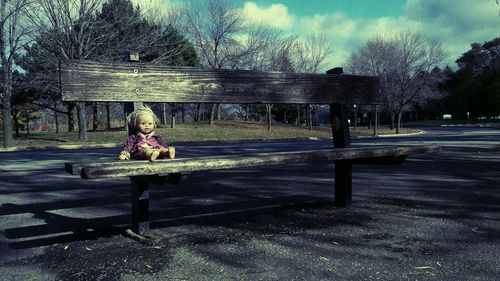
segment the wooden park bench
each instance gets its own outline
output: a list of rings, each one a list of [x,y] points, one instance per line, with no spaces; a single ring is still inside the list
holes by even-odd
[[[337,74],[306,74],[233,70],[219,70],[185,67],[162,66],[139,63],[101,63],[85,61],[68,61],[61,64],[62,100],[74,102],[157,102],[180,103],[277,104],[330,104],[333,139],[333,149],[286,152],[188,158],[180,158],[172,160],[159,160],[152,162],[138,160],[85,163],[66,163],[66,171],[86,179],[130,177],[132,189],[132,228],[138,235],[149,231],[149,184],[168,181],[177,181],[183,174],[192,172],[309,162],[335,161],[335,203],[338,207],[351,205],[352,195],[352,164],[364,162],[382,162],[401,163],[407,155],[418,153],[430,153],[438,150],[438,146],[415,146],[407,147],[387,146],[351,147],[347,116],[347,104],[377,105],[381,102],[378,79],[374,77]]]

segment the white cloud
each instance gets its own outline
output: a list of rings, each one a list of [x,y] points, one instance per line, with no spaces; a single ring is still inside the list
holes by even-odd
[[[170,9],[176,5],[180,4],[170,0],[131,0],[132,4],[133,2],[134,7],[138,5],[139,5],[143,14],[152,16],[153,17],[157,17],[159,18],[164,16],[168,14]]]
[[[264,7],[259,6],[253,2],[245,2],[243,6],[243,10],[245,14],[251,22],[258,23],[286,30],[290,29],[294,25],[295,21],[295,17],[288,12],[288,8],[284,5],[279,3]]]
[[[492,0],[407,0],[403,14],[396,17],[364,18],[351,18],[340,12],[325,13],[302,17],[292,16],[296,18],[295,25],[289,30],[293,30],[300,36],[313,32],[320,32],[326,34],[330,41],[333,52],[326,65],[336,66],[345,64],[350,54],[364,43],[367,39],[377,36],[391,36],[402,31],[420,32],[429,39],[439,40],[448,56],[442,65],[456,66],[454,62],[459,56],[470,48],[470,44],[476,42],[481,43],[500,36],[500,17],[499,13],[500,7]]]
[[[448,55],[448,59],[445,63],[451,66],[455,66],[454,61],[463,53],[469,50],[471,43],[483,43],[500,36],[500,16],[499,11],[500,7],[494,0],[456,0],[452,2],[443,0],[408,0],[405,7],[405,14],[407,18],[414,22],[419,22],[422,33],[429,38],[441,41]]]
[[[249,1],[245,2],[242,7],[243,12],[254,22],[278,28],[282,30],[287,34],[293,33],[305,38],[310,33],[324,33],[329,39],[333,52],[327,60],[325,66],[343,66],[351,53],[363,44],[366,40],[375,36],[389,36],[404,30],[421,33],[430,39],[440,40],[449,58],[443,63],[455,67],[454,61],[470,48],[470,44],[475,42],[482,43],[500,36],[500,6],[493,0],[407,0],[402,15],[394,17],[366,18],[352,18],[339,11],[327,11],[313,15],[299,16],[291,13],[287,6],[278,1],[269,5],[259,5],[255,2]],[[173,5],[184,1],[172,0],[131,0],[135,3],[140,3],[145,7],[164,7]]]

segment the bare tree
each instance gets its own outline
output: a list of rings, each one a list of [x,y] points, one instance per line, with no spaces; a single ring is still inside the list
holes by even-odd
[[[185,9],[184,25],[184,29],[197,50],[203,65],[214,69],[229,68],[233,68],[243,56],[242,46],[236,36],[245,29],[243,12],[227,0],[209,0],[207,1],[191,1]],[[209,123],[213,123],[215,112],[217,105],[213,104],[211,109]]]
[[[380,36],[369,39],[357,52],[352,53],[347,63],[347,68],[352,74],[377,76],[379,79],[384,106],[388,112],[395,112],[395,100],[393,97],[393,89],[392,78],[390,73],[396,58],[393,54],[396,53],[396,46],[394,41]],[[392,130],[395,122],[391,122]],[[375,130],[377,126],[375,122]]]
[[[395,78],[396,94],[397,125],[396,129],[398,134],[401,126],[401,119],[404,108],[408,105],[419,95],[424,93],[425,86],[430,78],[429,71],[444,59],[445,55],[440,43],[436,41],[428,41],[420,33],[402,32],[396,36],[397,51],[396,62],[393,67],[392,74]]]
[[[317,73],[323,68],[326,57],[332,52],[327,38],[325,34],[321,33],[312,33],[302,42],[298,42],[296,49],[296,71],[303,73]]]
[[[197,49],[201,57],[203,64],[214,69],[228,68],[232,63],[240,54],[234,52],[239,48],[235,48],[239,43],[235,36],[244,30],[244,17],[241,11],[228,0],[209,0],[207,1],[191,1],[185,11],[185,28],[191,40]]]
[[[410,104],[420,95],[424,93],[425,85],[430,77],[429,73],[431,69],[444,59],[444,52],[439,42],[435,41],[430,41],[420,34],[406,31],[398,34],[391,38],[387,39],[379,37],[370,40],[356,52],[352,54],[349,60],[348,65],[349,70],[356,74],[377,75],[381,82],[384,104],[391,115],[392,125],[397,117],[396,133],[398,133],[401,126],[401,120],[404,109]]]
[[[325,34],[319,33],[312,33],[302,42],[297,45],[296,58],[296,71],[303,73],[317,73],[324,66],[324,62],[326,58],[332,51],[329,44],[328,40]],[[312,130],[313,124],[313,119],[316,112],[316,105],[308,105],[307,107],[308,115],[307,113],[308,122],[308,126],[309,130]]]
[[[55,63],[60,59],[90,59],[95,57],[99,50],[109,38],[106,34],[98,31],[103,27],[99,25],[95,15],[101,6],[102,0],[36,0],[37,6],[30,10],[30,19],[40,35],[41,45],[46,48],[47,52],[52,54],[53,63]],[[77,106],[79,130],[79,141],[87,140],[87,123],[85,103],[79,102]],[[68,114],[71,115],[71,109]]]
[[[12,112],[11,104],[13,76],[13,70],[15,63],[15,58],[18,52],[27,42],[27,37],[30,32],[30,28],[26,24],[23,18],[32,1],[28,0],[0,0],[0,57],[1,63],[0,88],[0,107],[2,112],[3,124],[4,147],[8,147],[13,146],[13,136],[11,112]]]

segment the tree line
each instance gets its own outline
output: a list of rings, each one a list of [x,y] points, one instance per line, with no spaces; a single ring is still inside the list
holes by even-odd
[[[57,132],[60,116],[66,116],[68,130],[73,131],[78,127],[80,140],[86,140],[87,112],[90,108],[93,129],[97,127],[98,104],[94,103],[62,103],[58,71],[60,61],[71,59],[106,61],[128,61],[132,54],[138,53],[141,61],[156,64],[206,67],[216,69],[244,69],[270,71],[315,73],[325,68],[325,59],[333,51],[325,35],[312,32],[306,35],[284,34],[278,29],[250,22],[246,15],[229,0],[192,1],[161,12],[158,8],[142,9],[128,0],[0,0],[0,55],[1,61],[0,90],[0,107],[2,115],[4,146],[13,146],[13,133],[18,133],[21,121],[28,122],[41,107],[53,111]],[[347,71],[354,74],[373,75],[379,77],[384,103],[376,110],[390,119],[392,126],[399,130],[404,114],[408,112],[425,112],[427,118],[435,118],[445,112],[461,118],[467,113],[472,117],[499,115],[499,38],[481,44],[474,43],[470,50],[457,59],[459,69],[455,72],[448,67],[441,69],[437,67],[446,57],[439,41],[428,41],[422,34],[406,31],[390,37],[376,36],[368,40],[358,49],[353,51],[346,64]],[[288,106],[268,104],[261,108],[249,105],[234,105],[246,120],[260,110],[265,112],[270,130],[272,115],[287,123],[292,115],[297,125],[307,119],[312,127],[311,116],[319,109],[313,105]],[[200,120],[204,111],[208,112],[209,124],[220,116],[221,104],[204,105],[162,104],[161,109],[164,117],[168,105],[173,126],[176,114],[184,114],[190,108],[194,120]],[[111,104],[105,103],[106,125],[110,129]],[[365,107],[365,111],[373,115],[372,109]]]
[[[284,35],[277,29],[250,23],[241,10],[227,0],[193,1],[160,14],[157,9],[143,10],[128,0],[36,0],[4,1],[0,2],[1,31],[0,52],[2,59],[2,88],[1,105],[4,136],[4,146],[12,146],[13,124],[17,131],[20,115],[32,113],[37,107],[53,110],[56,121],[59,115],[67,116],[69,131],[74,130],[78,121],[79,140],[86,140],[86,107],[92,107],[93,112],[97,111],[97,104],[71,103],[61,103],[58,69],[60,60],[76,59],[104,61],[126,61],[132,53],[139,53],[141,61],[156,64],[218,68],[286,71],[301,72],[315,72],[321,68],[325,58],[331,52],[325,36],[316,33],[301,39],[298,35]],[[210,122],[220,114],[220,105],[212,105]],[[182,109],[182,105],[169,104],[173,115]],[[196,105],[197,119],[202,106]],[[72,119],[76,110],[78,119]]]

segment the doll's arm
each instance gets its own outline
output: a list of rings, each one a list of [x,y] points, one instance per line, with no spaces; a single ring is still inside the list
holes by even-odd
[[[119,156],[119,160],[129,160],[130,158],[130,153],[124,150],[120,152]]]
[[[124,144],[124,147],[122,151],[120,152],[119,157],[120,160],[129,160],[131,156],[131,154],[130,154],[135,141],[135,139],[134,135],[132,135],[128,137]]]

